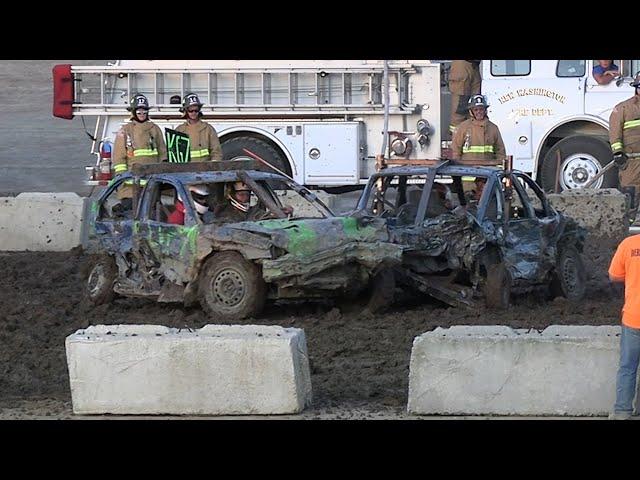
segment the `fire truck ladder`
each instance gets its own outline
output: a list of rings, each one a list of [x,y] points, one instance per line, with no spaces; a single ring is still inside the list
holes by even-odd
[[[317,115],[334,116],[368,114],[383,111],[382,79],[383,67],[375,64],[344,68],[182,68],[160,68],[156,67],[130,68],[118,66],[72,66],[74,87],[73,115],[127,115],[126,107],[132,95],[139,93],[146,95],[151,105],[151,114],[156,118],[174,118],[183,115],[179,110],[183,96],[188,93],[196,93],[204,104],[203,113],[218,116],[252,117]],[[417,71],[409,64],[402,64],[390,69],[390,83],[396,85],[398,93],[390,102],[390,112],[396,114],[413,114],[416,107],[409,103],[408,75]]]

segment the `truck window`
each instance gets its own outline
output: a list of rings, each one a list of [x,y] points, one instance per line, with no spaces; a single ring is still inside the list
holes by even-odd
[[[582,77],[585,75],[586,61],[584,60],[559,60],[557,66],[556,73],[557,77]]]
[[[531,60],[491,60],[491,76],[525,76],[530,74],[531,70]]]

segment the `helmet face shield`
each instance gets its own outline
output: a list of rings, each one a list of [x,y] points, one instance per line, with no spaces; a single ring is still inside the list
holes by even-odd
[[[208,201],[210,192],[206,185],[193,185],[189,186],[189,190],[194,201],[194,205],[199,214],[204,214],[209,210],[209,206]]]

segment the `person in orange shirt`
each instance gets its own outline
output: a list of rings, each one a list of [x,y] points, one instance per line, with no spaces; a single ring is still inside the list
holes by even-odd
[[[625,300],[622,312],[622,320],[620,346],[620,358],[616,384],[616,399],[613,412],[609,415],[609,419],[629,419],[633,412],[633,401],[636,394],[636,376],[640,360],[640,235],[634,235],[624,239],[618,247],[609,267],[609,277],[612,282],[623,282],[625,287]]]

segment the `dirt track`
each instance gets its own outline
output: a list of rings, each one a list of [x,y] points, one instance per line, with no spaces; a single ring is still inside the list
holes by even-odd
[[[599,239],[596,246],[588,246],[585,257],[589,280],[587,300],[574,306],[563,299],[547,302],[536,292],[513,299],[514,305],[505,312],[470,311],[443,307],[434,303],[418,303],[413,306],[396,307],[389,313],[373,316],[343,315],[330,304],[303,304],[268,307],[264,315],[247,323],[302,327],[306,332],[312,377],[313,405],[301,418],[406,418],[409,361],[413,337],[438,326],[465,325],[508,325],[513,327],[542,329],[551,324],[576,325],[617,325],[623,294],[608,283],[605,272],[616,244]],[[145,300],[119,298],[112,305],[90,308],[82,298],[83,266],[87,258],[80,249],[67,253],[50,253],[34,252],[0,254],[3,275],[0,280],[0,418],[71,417],[71,403],[64,345],[64,337],[91,324],[154,323],[174,327],[201,327],[208,322],[199,308],[185,308],[177,304],[157,304]]]

